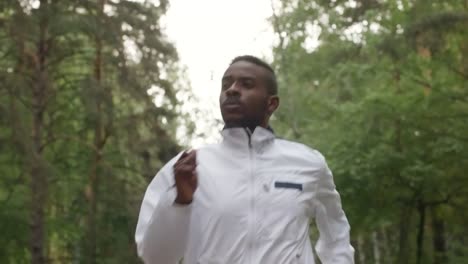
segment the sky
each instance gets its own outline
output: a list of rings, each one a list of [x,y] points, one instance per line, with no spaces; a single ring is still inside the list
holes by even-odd
[[[198,102],[189,102],[188,107],[193,107],[204,113],[202,120],[197,120],[196,124],[199,132],[206,132],[206,136],[194,138],[191,143],[193,147],[212,142],[219,138],[219,127],[213,126],[213,119],[221,120],[218,101],[221,78],[226,68],[235,56],[249,54],[268,59],[271,59],[271,52],[274,40],[274,33],[267,19],[272,15],[270,0],[171,0],[169,10],[165,19],[167,37],[175,44],[178,51],[181,64],[186,67],[193,93],[198,98]]]

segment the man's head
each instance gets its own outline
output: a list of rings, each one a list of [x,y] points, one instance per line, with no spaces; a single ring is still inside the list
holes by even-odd
[[[277,83],[275,74],[272,68],[265,62],[253,56],[246,55],[235,58],[225,72],[222,78],[222,86],[219,100],[223,119],[227,127],[248,127],[253,129],[257,126],[267,127],[270,117],[279,105],[279,99],[277,95]]]

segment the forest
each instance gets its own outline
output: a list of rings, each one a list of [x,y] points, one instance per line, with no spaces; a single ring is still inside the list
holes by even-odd
[[[136,254],[134,235],[140,204],[148,184],[160,168],[179,151],[190,146],[176,135],[182,126],[185,139],[193,135],[197,121],[181,109],[183,105],[194,98],[174,43],[169,42],[161,22],[170,5],[170,0],[148,1],[113,0],[1,0],[0,5],[0,231],[0,262],[9,264],[84,263],[88,264],[141,263]],[[270,61],[278,76],[281,107],[273,117],[272,126],[279,136],[301,142],[321,151],[327,158],[351,226],[351,237],[357,264],[459,264],[468,263],[468,128],[468,0],[271,0],[272,14],[268,21],[275,34]],[[318,233],[311,222],[311,240],[316,241]]]

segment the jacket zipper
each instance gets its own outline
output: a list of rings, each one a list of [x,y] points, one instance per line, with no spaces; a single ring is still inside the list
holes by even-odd
[[[248,241],[249,255],[248,260],[249,258],[249,263],[253,263],[254,232],[255,228],[255,203],[254,205],[255,197],[255,193],[254,174],[253,176],[254,168],[254,161],[252,144],[251,140],[252,132],[247,127],[245,130],[247,134],[248,138],[249,161],[249,178],[250,182],[249,186],[250,194],[249,226],[248,233],[249,240]]]

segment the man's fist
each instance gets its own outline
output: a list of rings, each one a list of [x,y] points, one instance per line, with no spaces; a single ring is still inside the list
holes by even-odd
[[[193,199],[193,195],[197,187],[196,162],[196,152],[197,151],[193,150],[188,152],[184,152],[179,159],[173,166],[175,179],[175,183],[177,191],[175,202],[179,204],[190,204]]]

